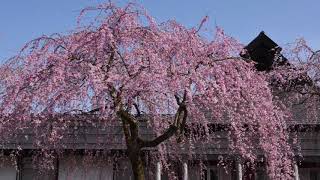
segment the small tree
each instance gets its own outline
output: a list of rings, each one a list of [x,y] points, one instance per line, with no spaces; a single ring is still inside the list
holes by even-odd
[[[218,123],[229,124],[230,150],[253,162],[257,159],[259,153],[254,149],[260,149],[267,160],[269,176],[273,179],[290,179],[292,174],[291,158],[293,154],[289,144],[286,129],[286,115],[274,99],[264,75],[255,71],[253,63],[237,57],[243,47],[235,40],[227,36],[218,28],[214,40],[210,41],[200,36],[199,32],[206,19],[201,22],[198,28],[187,28],[173,20],[159,24],[138,5],[131,3],[123,7],[118,7],[111,3],[106,3],[95,7],[86,8],[82,11],[79,20],[80,27],[66,35],[56,34],[48,37],[44,36],[32,41],[25,46],[19,55],[6,62],[0,70],[2,90],[0,104],[1,121],[6,131],[1,130],[2,136],[24,128],[30,119],[38,127],[49,122],[54,117],[59,116],[59,123],[68,126],[68,117],[63,114],[91,115],[108,125],[116,122],[122,125],[125,141],[135,180],[145,180],[142,152],[146,147],[157,147],[163,162],[170,163],[164,155],[178,153],[178,144],[186,142],[183,135],[186,126],[194,124],[204,127],[205,143],[213,143],[208,128],[209,124]],[[49,131],[43,131],[41,142],[37,143],[43,150],[50,148],[50,144],[61,140],[62,133],[58,133],[53,125]],[[157,135],[153,140],[145,140],[139,133],[139,117],[143,116]],[[82,23],[81,18],[89,11],[93,11],[96,17],[91,23]],[[161,148],[164,142],[170,144],[171,148]],[[170,138],[176,135],[176,139]]]

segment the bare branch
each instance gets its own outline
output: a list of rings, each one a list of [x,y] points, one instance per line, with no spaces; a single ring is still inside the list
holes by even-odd
[[[170,138],[175,134],[179,133],[178,135],[183,132],[183,130],[185,127],[186,122],[188,113],[187,110],[186,106],[184,103],[180,105],[176,113],[174,121],[174,124],[169,126],[169,128],[161,135],[157,137],[153,140],[149,141],[142,140],[142,147],[154,147],[158,145],[166,140]]]
[[[176,126],[172,125],[170,125],[170,126],[164,133],[153,140],[151,141],[145,141],[145,139],[142,143],[142,147],[155,147],[164,141],[168,139],[174,135],[177,132],[178,128]]]
[[[119,51],[117,51],[117,53],[119,56],[124,66],[129,77],[131,77],[132,76],[129,70],[128,66],[125,62],[125,61],[123,57]]]
[[[120,109],[117,113],[118,117],[126,121],[126,123],[127,123],[133,126],[137,126],[137,120],[128,112],[122,109]]]
[[[138,104],[134,103],[133,104],[133,105],[135,108],[137,112],[137,116],[141,116],[141,112],[139,107]]]
[[[178,105],[180,105],[181,104],[179,96],[176,94],[174,96]]]

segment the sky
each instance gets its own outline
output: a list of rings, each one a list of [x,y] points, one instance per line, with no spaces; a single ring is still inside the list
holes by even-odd
[[[206,26],[209,33],[213,35],[214,28],[218,26],[224,29],[227,34],[232,36],[244,44],[248,43],[254,38],[263,30],[272,39],[281,46],[293,42],[298,38],[303,37],[309,44],[312,48],[316,50],[320,49],[320,19],[320,1],[318,0],[223,0],[134,0],[143,5],[152,16],[159,22],[174,19],[188,27],[198,26],[203,17],[209,16],[209,20]],[[66,33],[71,31],[76,25],[76,19],[81,9],[85,7],[98,4],[104,2],[103,0],[1,0],[0,11],[0,62],[4,61],[8,58],[16,54],[23,45],[27,42],[42,35],[49,35],[55,33]],[[126,0],[114,0],[120,5],[126,3]]]

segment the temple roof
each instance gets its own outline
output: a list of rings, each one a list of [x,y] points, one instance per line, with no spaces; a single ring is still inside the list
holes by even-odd
[[[260,71],[267,70],[271,70],[273,65],[274,65],[276,60],[278,65],[280,65],[288,64],[287,60],[281,53],[282,48],[277,44],[262,31],[261,31],[258,36],[254,39],[244,48],[246,51],[245,53],[241,54],[241,57],[249,59],[251,59],[256,62],[257,62],[256,68]]]

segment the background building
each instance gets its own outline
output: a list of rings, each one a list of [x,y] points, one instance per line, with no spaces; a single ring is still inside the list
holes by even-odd
[[[0,174],[0,180],[29,180],[33,179],[50,180],[126,180],[133,179],[129,161],[124,153],[125,145],[123,138],[122,127],[116,125],[107,127],[87,125],[85,122],[73,125],[63,138],[65,152],[63,156],[52,159],[53,163],[53,170],[40,173],[32,164],[32,156],[37,150],[34,145],[34,136],[36,136],[31,130],[16,134],[15,138],[8,140],[3,140],[0,146],[2,150]],[[201,146],[197,147],[195,141],[194,160],[189,160],[185,162],[177,162],[176,167],[176,171],[180,179],[186,180],[268,180],[264,168],[263,155],[255,170],[251,168],[251,164],[231,153],[228,147],[228,141],[226,137],[226,124],[214,124],[211,128],[215,131],[216,137],[217,144],[209,144],[205,147]],[[289,125],[288,129],[292,134],[297,134],[301,145],[301,149],[295,149],[296,153],[295,168],[295,180],[320,180],[320,121],[315,121],[312,123],[306,121],[306,113],[307,109],[302,104],[293,110],[294,119]],[[246,52],[240,56],[251,59],[257,62],[256,66],[259,71],[272,71],[272,66],[290,66],[287,59],[280,54],[281,48],[267,36],[262,31],[253,41],[246,46]],[[148,180],[164,180],[168,179],[167,173],[163,170],[159,162],[154,165],[146,166],[146,175]],[[155,136],[152,130],[145,125],[145,122],[141,121],[139,127],[145,138],[150,138]],[[148,153],[157,151],[154,149],[147,149],[144,151],[146,164],[148,164]],[[205,156],[205,167],[201,165],[197,159]],[[9,156],[9,154],[18,149],[22,149],[14,156]],[[185,154],[182,146],[180,154]],[[90,158],[86,157],[91,154]]]

